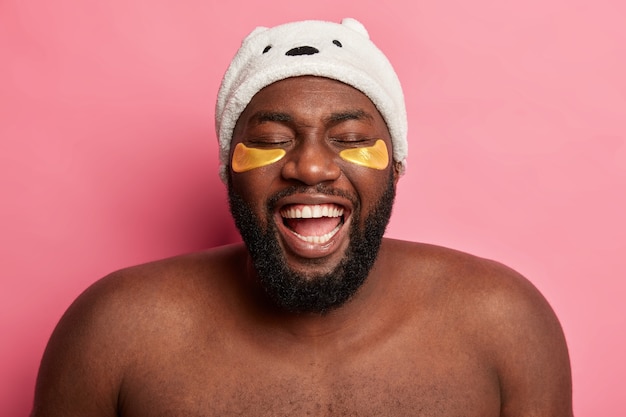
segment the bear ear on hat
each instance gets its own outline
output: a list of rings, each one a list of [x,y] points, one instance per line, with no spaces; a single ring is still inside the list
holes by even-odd
[[[255,36],[260,33],[267,31],[269,28],[261,26],[254,28],[243,40],[242,43],[246,42],[249,39]]]
[[[363,24],[357,20],[353,18],[346,18],[342,19],[341,24],[359,33],[369,39],[369,34]]]

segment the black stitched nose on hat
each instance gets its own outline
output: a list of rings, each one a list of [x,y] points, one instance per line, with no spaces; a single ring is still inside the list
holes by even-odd
[[[301,46],[299,47],[293,48],[286,52],[285,55],[289,56],[308,55],[312,55],[320,52],[319,51],[318,49],[310,46]]]

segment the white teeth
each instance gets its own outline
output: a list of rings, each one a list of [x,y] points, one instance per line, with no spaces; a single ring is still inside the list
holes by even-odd
[[[330,232],[324,235],[320,236],[303,236],[295,232],[293,232],[297,237],[306,242],[310,243],[321,244],[325,243],[331,239],[338,231],[339,230],[341,225],[339,225],[336,227]]]
[[[323,204],[325,205],[320,205],[302,206],[302,208],[288,208],[281,211],[281,216],[285,218],[310,218],[333,217],[339,217],[343,215],[344,210],[333,205]]]
[[[283,218],[301,218],[305,219],[312,218],[320,218],[324,217],[337,218],[342,216],[344,212],[343,208],[330,204],[322,204],[320,205],[298,205],[296,209],[292,206],[282,210],[280,213]],[[292,231],[298,238],[308,243],[323,244],[329,241],[340,229],[343,223],[341,221],[333,230],[326,234],[321,236],[304,236]]]

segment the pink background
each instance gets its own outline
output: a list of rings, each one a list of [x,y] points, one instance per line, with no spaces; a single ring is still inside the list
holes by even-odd
[[[117,268],[237,240],[217,174],[217,157],[212,116],[218,82],[241,38],[257,25],[271,26],[291,19],[320,18],[338,21],[346,15],[360,19],[395,65],[404,85],[410,119],[411,151],[388,236],[445,245],[504,262],[529,277],[550,301],[562,322],[571,349],[576,416],[626,416],[625,390],[626,312],[623,301],[626,289],[626,42],[625,7],[621,1],[535,0],[519,2],[497,0],[350,1],[324,0],[308,3],[299,2],[116,0],[104,2],[4,0],[0,4],[0,403],[2,416],[25,415],[29,411],[37,366],[50,332],[71,301],[92,282]]]

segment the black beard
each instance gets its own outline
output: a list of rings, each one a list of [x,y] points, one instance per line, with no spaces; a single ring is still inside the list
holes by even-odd
[[[273,220],[275,202],[280,198],[293,193],[311,191],[311,187],[292,187],[271,198],[267,204],[267,230],[264,231],[259,220],[250,207],[239,194],[234,191],[230,181],[228,187],[230,209],[237,227],[248,249],[262,285],[268,295],[278,307],[293,313],[314,313],[323,314],[344,304],[353,296],[365,281],[377,257],[384,233],[390,218],[395,195],[395,185],[391,174],[384,192],[371,213],[365,220],[363,229],[359,228],[360,218],[360,202],[353,201],[354,208],[350,234],[350,242],[346,253],[338,265],[330,273],[308,274],[299,273],[290,268],[282,255],[283,251],[278,242],[277,233]],[[338,193],[319,185],[314,191],[333,195]]]

